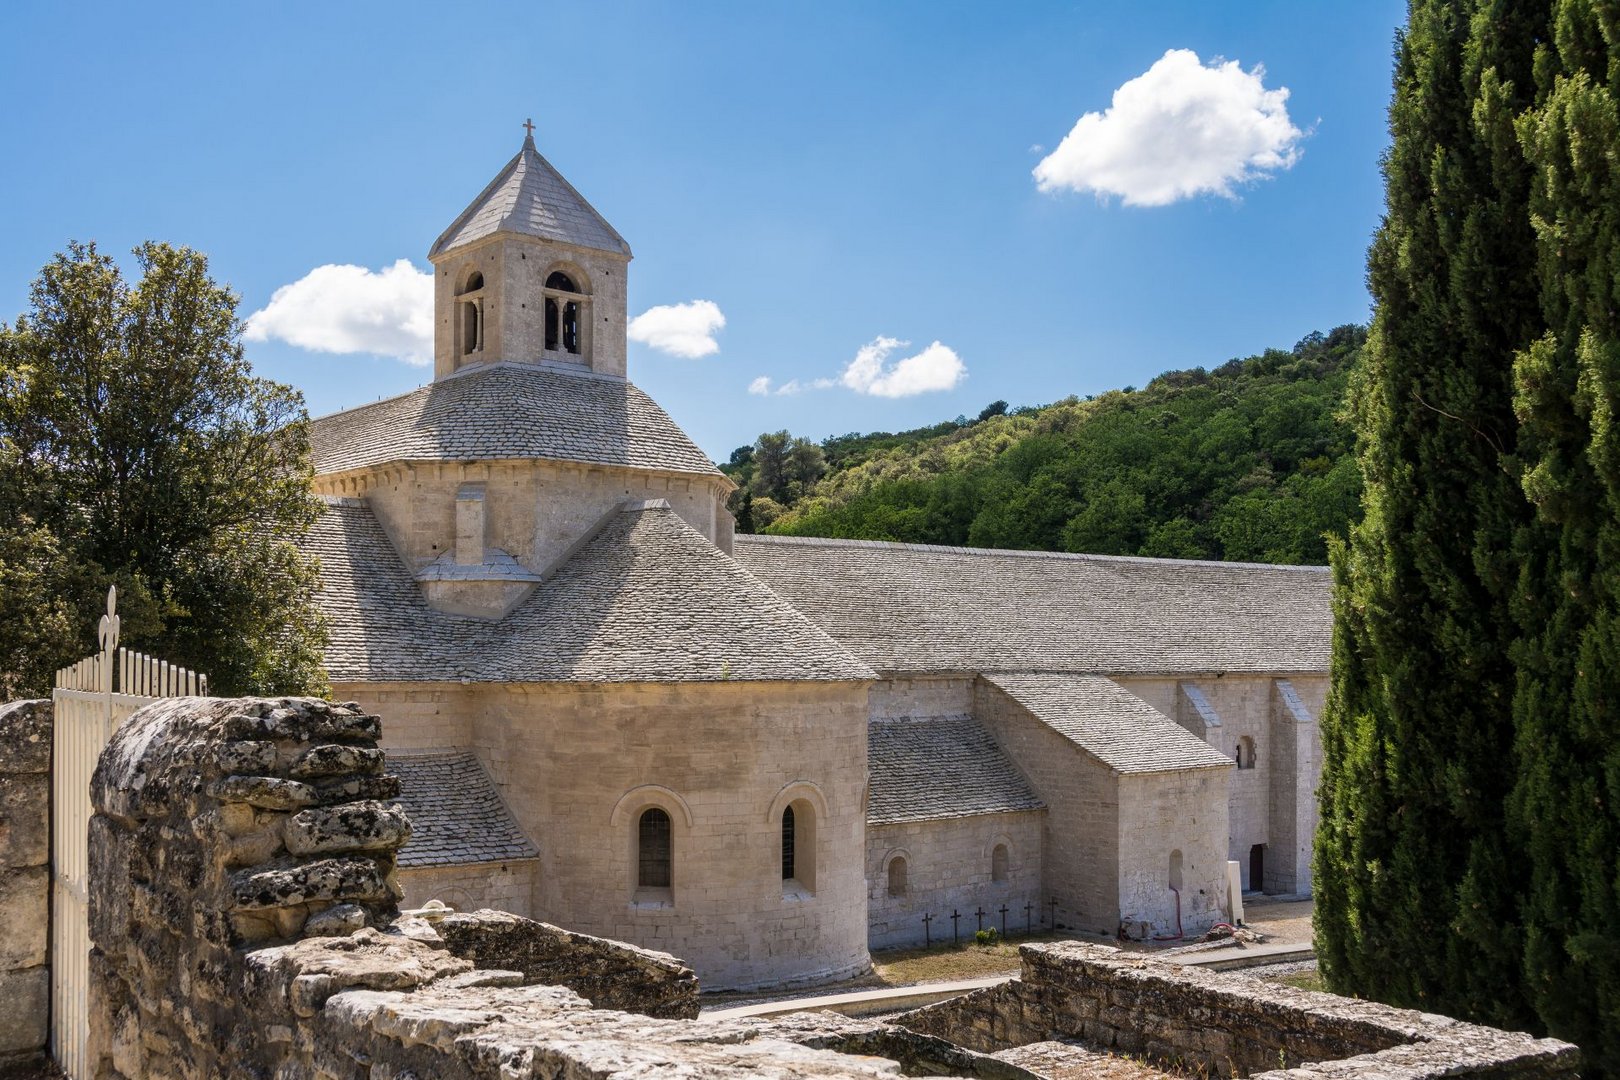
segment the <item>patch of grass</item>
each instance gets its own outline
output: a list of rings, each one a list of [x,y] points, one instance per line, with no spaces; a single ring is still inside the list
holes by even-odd
[[[1315,991],[1327,991],[1317,970],[1296,972],[1278,977],[1275,981],[1290,986],[1301,989]]]
[[[1065,934],[1036,934],[982,945],[969,940],[956,945],[936,945],[929,949],[915,948],[883,950],[872,953],[875,972],[884,985],[898,986],[929,982],[952,981],[1016,973],[1020,966],[1018,948],[1020,944],[1065,939]]]

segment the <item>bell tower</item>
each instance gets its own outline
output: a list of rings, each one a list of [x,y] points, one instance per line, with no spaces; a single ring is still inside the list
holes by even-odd
[[[530,122],[521,150],[434,243],[428,256],[435,269],[435,380],[471,367],[500,362],[535,364],[625,378],[627,271],[632,254],[625,240],[536,149]]]

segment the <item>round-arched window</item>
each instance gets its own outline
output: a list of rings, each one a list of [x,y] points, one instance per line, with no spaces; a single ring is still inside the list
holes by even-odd
[[[555,289],[560,291],[575,292],[579,291],[571,277],[560,271],[552,271],[545,281],[545,287],[549,289]]]
[[[993,882],[1003,882],[1007,880],[1009,871],[1009,852],[1006,844],[998,844],[993,848],[992,857],[991,877]]]
[[[643,811],[638,820],[637,839],[637,885],[641,888],[670,889],[672,880],[672,852],[671,819],[666,811],[657,806]]]
[[[887,869],[888,885],[888,895],[892,897],[904,896],[907,892],[908,884],[908,869],[906,859],[902,856],[896,856],[889,861]]]

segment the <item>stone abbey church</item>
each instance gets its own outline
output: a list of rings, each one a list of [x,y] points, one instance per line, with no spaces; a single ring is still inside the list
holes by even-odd
[[[400,861],[407,904],[439,898],[459,909],[488,906],[677,954],[713,989],[836,980],[868,969],[870,948],[949,938],[955,911],[961,928],[1047,926],[1138,937],[1198,932],[1229,914],[1228,860],[1237,862],[1244,890],[1308,893],[1319,712],[1326,690],[1330,611],[1324,569],[735,535],[725,504],[734,484],[626,374],[627,243],[537,151],[531,139],[435,243],[435,379],[418,391],[315,420],[312,441],[324,514],[309,543],[321,561],[333,693],[383,715],[385,743],[416,830]]]

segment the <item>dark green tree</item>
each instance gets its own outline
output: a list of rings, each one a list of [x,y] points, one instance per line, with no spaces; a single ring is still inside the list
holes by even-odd
[[[1523,906],[1525,988],[1546,1029],[1581,1046],[1590,1073],[1620,1077],[1620,740],[1620,419],[1620,24],[1620,8],[1593,0],[1560,0],[1555,9],[1552,40],[1536,57],[1542,103],[1519,121],[1518,132],[1535,174],[1529,205],[1536,233],[1545,333],[1518,356],[1515,369],[1524,490],[1536,513],[1520,545],[1526,556],[1517,612],[1523,637],[1516,655],[1519,782],[1511,805],[1514,835],[1530,866]]]
[[[10,457],[7,482],[0,486],[0,519],[15,530],[0,551],[27,541],[53,557],[52,584],[70,589],[76,634],[47,671],[90,651],[107,581],[119,583],[126,643],[209,674],[212,689],[223,694],[320,690],[321,621],[314,606],[315,569],[293,544],[319,512],[311,492],[307,421],[300,396],[288,387],[254,377],[242,353],[235,295],[209,277],[205,257],[188,249],[149,242],[134,251],[141,277],[133,284],[93,245],[73,245],[44,268],[31,290],[30,309],[11,326],[0,324],[0,441]],[[14,692],[43,692],[37,660],[27,672],[14,671]],[[19,646],[8,640],[0,648],[8,667]],[[15,633],[15,621],[5,620],[0,635]]]
[[[1397,39],[1389,150],[1383,162],[1388,209],[1369,254],[1369,281],[1377,312],[1350,401],[1364,486],[1365,516],[1335,555],[1333,683],[1321,725],[1324,764],[1315,879],[1318,956],[1327,983],[1336,990],[1517,1027],[1531,1018],[1521,982],[1516,883],[1505,806],[1514,784],[1512,600],[1519,576],[1514,544],[1529,515],[1516,478],[1512,359],[1537,336],[1540,316],[1533,290],[1535,248],[1527,210],[1532,172],[1519,147],[1513,120],[1535,103],[1534,53],[1547,27],[1547,3],[1479,0],[1411,0],[1408,25]]]

